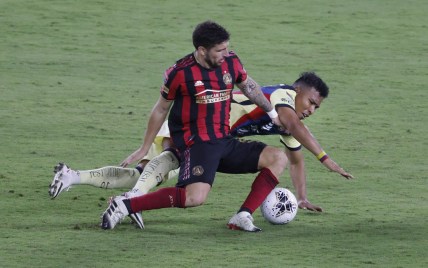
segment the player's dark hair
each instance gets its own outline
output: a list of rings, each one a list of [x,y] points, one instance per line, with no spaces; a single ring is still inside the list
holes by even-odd
[[[323,80],[313,72],[305,72],[301,73],[299,78],[293,83],[296,84],[301,84],[310,88],[313,87],[318,91],[321,97],[326,98],[328,97],[329,92],[329,88]]]
[[[204,47],[208,50],[216,45],[229,40],[230,35],[225,28],[218,24],[212,21],[206,21],[197,25],[193,33],[192,40],[193,38],[193,44],[196,50],[200,46]]]

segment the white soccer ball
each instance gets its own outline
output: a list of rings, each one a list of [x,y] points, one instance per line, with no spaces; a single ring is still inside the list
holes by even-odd
[[[263,202],[261,206],[261,212],[264,218],[268,221],[273,224],[286,224],[292,221],[295,217],[297,213],[298,209],[298,203],[293,193],[287,189],[278,187],[273,189]]]

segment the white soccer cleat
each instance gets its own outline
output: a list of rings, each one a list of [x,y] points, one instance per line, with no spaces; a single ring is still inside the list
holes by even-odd
[[[261,231],[261,229],[255,226],[253,223],[254,220],[250,213],[245,211],[243,211],[234,215],[229,221],[227,225],[229,229],[236,230],[241,230],[251,232],[257,232]]]
[[[109,206],[103,214],[102,217],[102,223],[101,225],[102,229],[112,229],[119,223],[127,216],[129,215],[128,209],[127,208],[123,201],[123,200],[127,199],[126,197],[122,196],[115,196],[111,201]],[[144,226],[142,222],[141,220],[141,224]]]
[[[140,229],[144,229],[144,225],[141,212],[135,212],[137,213],[133,213],[129,214],[129,216],[133,222],[137,224],[137,225]],[[133,189],[125,193],[122,195],[129,199],[130,198],[137,197],[143,195],[143,193],[137,189]]]
[[[62,191],[67,190],[70,188],[72,181],[77,179],[78,175],[79,174],[75,171],[69,168],[66,164],[62,163],[60,163],[54,167],[54,172],[55,174],[52,182],[49,186],[49,195],[50,195],[52,199],[56,198]]]
[[[144,223],[143,221],[141,212],[136,212],[138,213],[133,213],[129,214],[129,216],[133,222],[137,224],[137,225],[140,229],[144,229],[145,227],[144,228]]]

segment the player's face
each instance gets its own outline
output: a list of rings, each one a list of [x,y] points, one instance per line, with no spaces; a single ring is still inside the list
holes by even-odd
[[[324,98],[320,96],[319,92],[313,87],[305,89],[300,88],[299,87],[297,91],[298,93],[295,99],[295,106],[296,112],[300,120],[302,120],[312,115],[315,111],[315,110],[319,108]]]
[[[218,44],[210,49],[209,50],[205,50],[204,60],[210,68],[214,68],[218,67],[224,62],[225,58],[229,55],[229,51],[228,49],[229,45],[229,41],[225,41],[225,42]]]

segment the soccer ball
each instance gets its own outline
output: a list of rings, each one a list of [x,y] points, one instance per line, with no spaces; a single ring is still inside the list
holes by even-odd
[[[298,207],[298,203],[293,193],[287,189],[278,187],[272,190],[261,205],[261,212],[264,218],[268,221],[273,224],[285,224],[291,222],[297,214]]]

